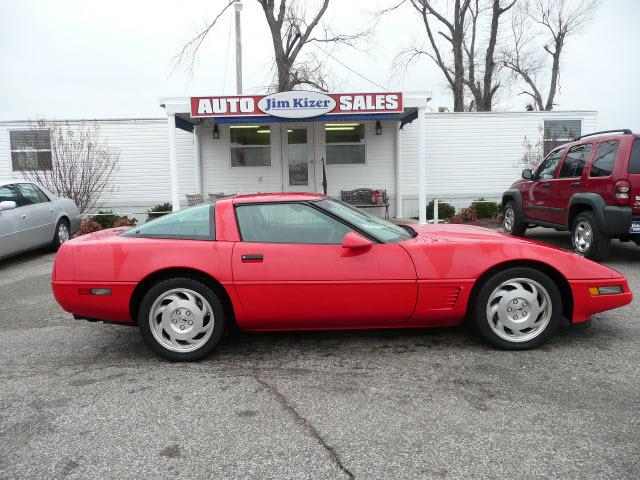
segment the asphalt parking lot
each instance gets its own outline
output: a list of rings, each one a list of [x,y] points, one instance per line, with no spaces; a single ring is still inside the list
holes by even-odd
[[[182,478],[367,479],[414,478],[532,478],[640,478],[640,300],[622,309],[595,316],[589,328],[564,328],[558,337],[537,351],[505,352],[492,349],[467,329],[332,333],[237,334],[229,337],[211,358],[196,364],[171,364],[158,359],[145,347],[136,328],[75,321],[55,304],[49,285],[53,254],[38,252],[0,262],[0,479]],[[640,246],[615,242],[608,265],[626,274],[636,295],[640,294]],[[567,234],[539,230],[529,236],[567,246]]]

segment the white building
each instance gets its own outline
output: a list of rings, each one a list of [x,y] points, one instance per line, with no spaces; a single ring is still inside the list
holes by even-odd
[[[478,198],[497,199],[508,186],[520,176],[525,137],[533,144],[549,146],[597,129],[597,113],[588,111],[456,113],[427,113],[428,94],[349,94],[352,104],[341,101],[341,94],[325,95],[305,92],[311,98],[332,98],[320,116],[303,108],[283,110],[278,116],[266,114],[256,107],[266,104],[265,96],[205,97],[160,99],[169,118],[115,119],[97,120],[104,140],[120,154],[119,169],[113,180],[117,192],[102,201],[102,206],[122,213],[141,212],[158,203],[167,202],[186,204],[186,193],[242,193],[284,191],[323,191],[323,163],[329,195],[339,197],[341,191],[359,188],[387,189],[393,217],[419,216],[419,191],[423,192],[422,204],[435,197],[462,207]],[[15,141],[29,125],[26,121],[0,122],[0,179],[21,178],[16,163],[25,144]],[[198,104],[204,99],[215,102],[209,106],[204,102],[203,116],[198,116]],[[222,105],[229,99],[252,99],[252,109],[238,100]],[[275,101],[293,100],[286,92],[271,98]],[[353,110],[356,95],[366,98],[358,110]],[[398,95],[397,100],[384,103],[388,95]],[[342,103],[352,108],[336,113]]]

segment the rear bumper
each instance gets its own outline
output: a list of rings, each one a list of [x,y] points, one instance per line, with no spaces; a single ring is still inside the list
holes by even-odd
[[[631,207],[610,206],[606,206],[603,212],[604,226],[609,236],[620,236],[629,235],[632,219],[637,220],[640,218],[633,218]]]
[[[594,314],[618,308],[628,304],[633,300],[633,295],[628,286],[626,278],[620,276],[619,278],[584,280],[574,280],[570,281],[574,306],[571,320],[573,324],[586,321]],[[599,295],[595,296],[590,294],[589,287],[616,286],[622,286],[623,292],[619,294]]]
[[[83,282],[59,281],[53,280],[52,285],[52,290],[57,301],[63,309],[76,317],[109,321],[126,324],[132,324],[133,320],[130,314],[130,300],[136,285],[135,283],[113,282],[91,283]],[[111,289],[111,295],[83,295],[79,294],[80,289],[95,289],[93,288]]]

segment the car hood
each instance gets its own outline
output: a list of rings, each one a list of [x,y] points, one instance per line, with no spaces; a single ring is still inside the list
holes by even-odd
[[[420,237],[443,241],[453,241],[464,242],[488,240],[491,241],[527,241],[519,238],[507,235],[495,230],[482,227],[458,224],[439,224],[437,225],[428,224],[424,225],[410,225],[410,227],[416,231]]]

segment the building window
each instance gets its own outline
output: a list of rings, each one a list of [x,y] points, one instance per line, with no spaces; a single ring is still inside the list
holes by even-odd
[[[29,130],[13,130],[9,131],[10,137],[11,154],[13,171],[36,170],[52,170],[52,162],[50,132],[48,129],[31,129]]]
[[[326,149],[326,164],[365,164],[365,131],[364,124],[358,123],[329,123],[325,125]]]
[[[581,120],[544,120],[544,155],[546,155],[558,146],[573,140],[581,135]]]
[[[271,153],[270,130],[270,126],[252,125],[234,125],[230,127],[230,140],[231,162],[231,167],[258,167],[271,165]]]

